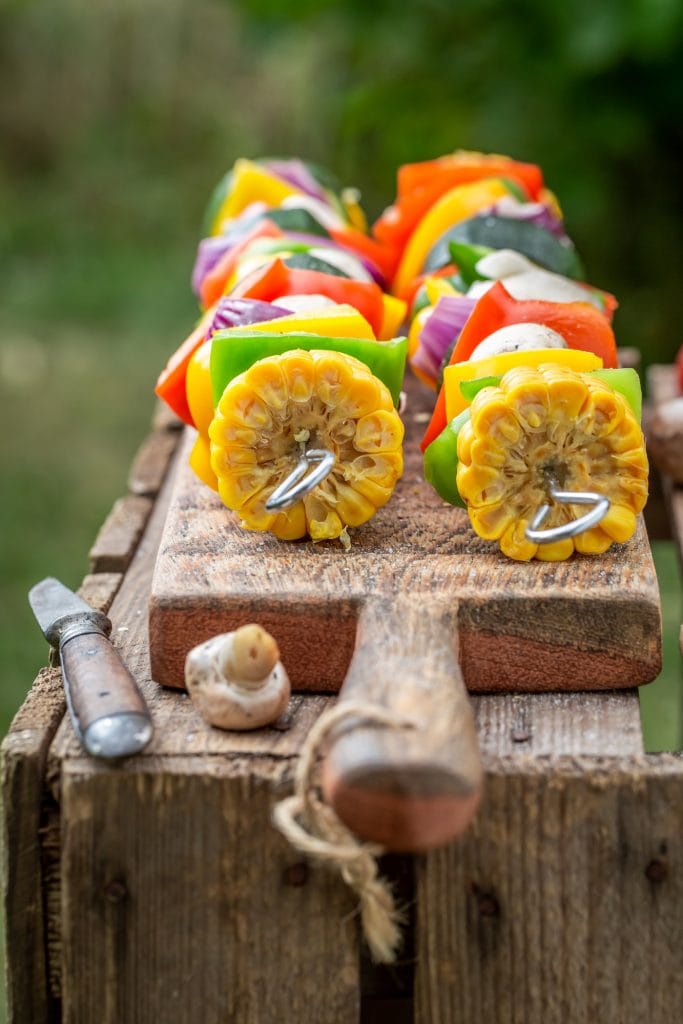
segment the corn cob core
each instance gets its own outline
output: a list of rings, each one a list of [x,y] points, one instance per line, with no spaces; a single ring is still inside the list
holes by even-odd
[[[244,529],[272,531],[278,538],[291,540],[309,536],[316,540],[338,538],[348,526],[362,525],[388,500],[403,469],[402,444],[404,429],[386,386],[358,359],[335,351],[294,350],[258,361],[230,382],[224,391],[209,429],[212,468],[217,475],[219,495],[227,507],[238,512]],[[327,448],[335,454],[336,464],[326,479],[290,509],[274,513],[265,509],[265,502],[276,487],[290,474],[307,448]]]
[[[613,541],[626,542],[635,530],[637,516],[647,500],[648,466],[642,430],[627,400],[604,381],[554,364],[544,364],[537,368],[521,367],[508,371],[497,386],[482,389],[472,402],[470,421],[463,426],[458,437],[457,487],[468,508],[471,524],[479,537],[498,541],[504,554],[518,560],[540,559],[552,561],[566,559],[576,550],[584,554],[600,554],[608,549]],[[539,507],[549,501],[548,492],[551,479],[565,491],[594,491],[609,496],[612,507],[599,525],[574,538],[542,546],[526,540],[525,529]],[[586,507],[551,504],[551,512],[543,527],[556,526],[581,516]]]

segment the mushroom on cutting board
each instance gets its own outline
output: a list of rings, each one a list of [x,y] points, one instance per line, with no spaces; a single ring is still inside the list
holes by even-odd
[[[188,653],[185,664],[185,679],[189,695],[203,718],[210,724],[224,729],[237,730],[255,729],[274,721],[285,710],[291,691],[289,679],[279,657],[279,650],[273,637],[256,623],[240,627],[236,631],[218,635],[195,647]]]

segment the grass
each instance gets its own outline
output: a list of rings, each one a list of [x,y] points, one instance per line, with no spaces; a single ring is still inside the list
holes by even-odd
[[[652,547],[661,595],[663,639],[663,668],[661,674],[654,682],[640,689],[640,705],[644,744],[647,752],[676,751],[683,747],[683,693],[681,687],[683,668],[679,644],[679,631],[683,616],[681,596],[681,582],[676,550],[673,542],[652,542]]]

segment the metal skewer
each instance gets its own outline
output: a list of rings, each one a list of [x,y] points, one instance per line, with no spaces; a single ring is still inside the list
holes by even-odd
[[[328,476],[335,464],[336,459],[334,454],[327,449],[309,449],[303,455],[294,469],[272,493],[265,503],[266,510],[271,512],[284,510],[291,507],[305,495],[309,493]]]
[[[548,473],[548,494],[553,501],[560,504],[593,505],[592,509],[577,519],[552,528],[540,529],[543,523],[551,511],[551,505],[546,503],[539,508],[530,524],[525,530],[525,536],[531,543],[546,544],[572,538],[598,525],[610,509],[610,499],[604,495],[591,491],[579,492],[561,490],[554,477]]]

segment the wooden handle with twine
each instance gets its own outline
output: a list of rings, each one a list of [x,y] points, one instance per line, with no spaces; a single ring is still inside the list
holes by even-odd
[[[293,795],[276,804],[273,811],[274,824],[296,850],[339,871],[346,884],[358,895],[362,930],[373,960],[380,963],[393,963],[402,940],[403,912],[397,907],[388,883],[379,876],[377,860],[385,851],[381,845],[362,841],[342,823],[331,807],[322,800],[315,776],[319,757],[329,733],[342,722],[352,719],[393,728],[415,728],[416,722],[363,701],[345,701],[323,713],[311,729],[302,748],[296,769]]]

